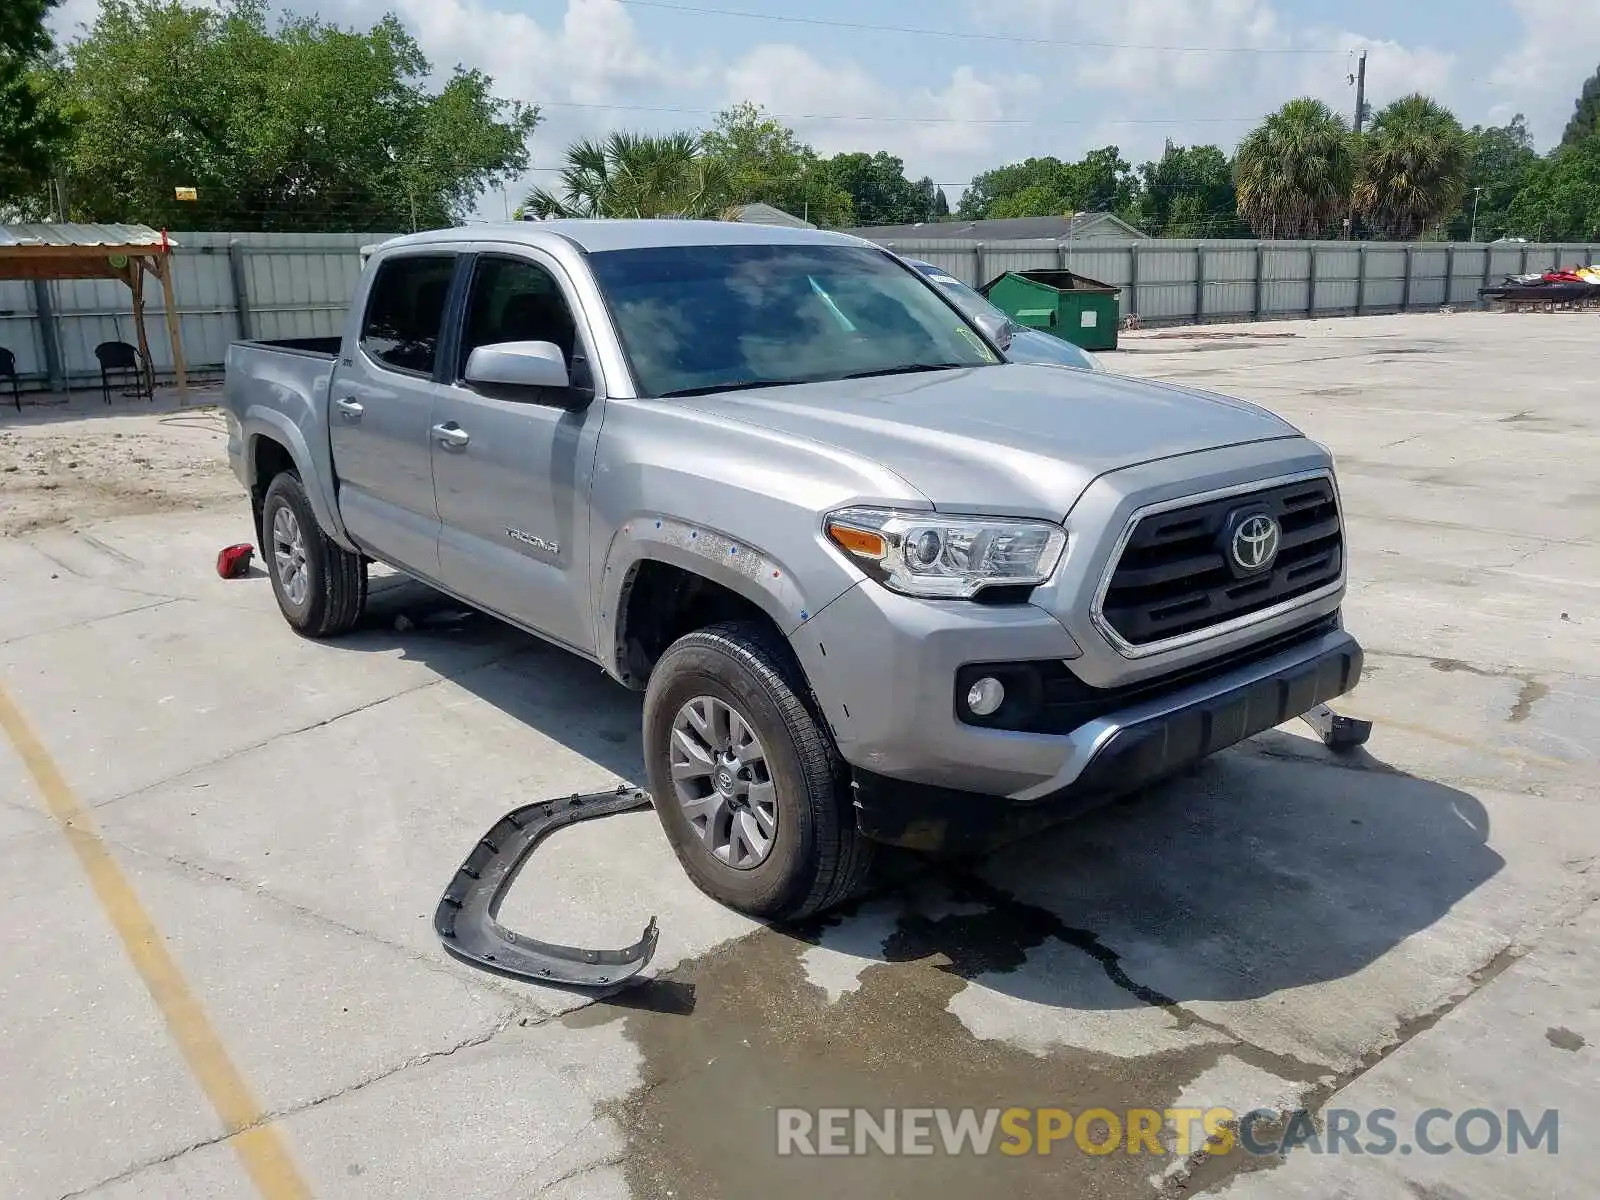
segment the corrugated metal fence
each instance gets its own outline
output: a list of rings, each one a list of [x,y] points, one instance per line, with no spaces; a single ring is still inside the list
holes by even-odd
[[[1178,240],[1050,242],[989,242],[929,239],[886,242],[897,254],[934,263],[975,287],[1013,269],[1064,268],[1121,288],[1121,314],[1137,314],[1144,325],[1360,315],[1478,303],[1478,288],[1499,283],[1505,276],[1558,267],[1594,265],[1596,248],[1592,245],[1309,242]]]
[[[342,333],[344,313],[361,270],[359,247],[384,240],[389,234],[282,234],[174,233],[174,284],[181,316],[181,339],[191,374],[219,371],[229,343],[244,336],[261,338],[331,336]],[[63,371],[75,387],[99,381],[99,369],[93,352],[97,343],[118,340],[137,344],[128,287],[117,281],[0,282],[0,345],[16,354],[18,372],[27,386],[60,388]],[[158,292],[146,289],[146,332],[157,376],[169,376],[173,365]]]
[[[975,242],[966,239],[886,242],[900,255],[931,261],[975,286],[1012,270],[1062,266],[1121,288],[1121,312],[1151,324],[1368,314],[1477,302],[1477,290],[1510,274],[1595,262],[1593,245],[1202,241]],[[391,235],[178,233],[174,275],[187,363],[197,374],[220,369],[229,342],[242,337],[336,336],[360,271],[359,248]],[[0,282],[0,345],[14,351],[25,384],[47,386],[52,358],[76,385],[99,379],[94,346],[107,340],[135,341],[128,290],[117,282],[65,281],[44,283]],[[147,312],[147,333],[158,374],[168,374],[173,363],[158,302]]]

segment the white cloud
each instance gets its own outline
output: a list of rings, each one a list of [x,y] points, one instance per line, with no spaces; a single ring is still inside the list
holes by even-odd
[[[1402,96],[1420,92],[1449,104],[1456,85],[1454,55],[1426,47],[1408,47],[1396,42],[1377,39],[1349,32],[1327,34],[1329,44],[1358,46],[1368,50],[1367,101],[1376,109]],[[1301,60],[1299,94],[1311,95],[1353,115],[1354,103],[1346,72],[1355,70],[1354,59],[1334,59],[1335,65],[1330,71],[1328,61]]]
[[[1499,61],[1488,78],[1497,95],[1491,117],[1498,121],[1508,120],[1515,112],[1525,113],[1537,144],[1544,148],[1557,142],[1573,112],[1573,104],[1583,84],[1600,63],[1600,27],[1594,0],[1511,0],[1522,24],[1522,41]]]
[[[1402,94],[1422,90],[1449,102],[1455,74],[1455,56],[1437,49],[1406,45],[1327,25],[1293,25],[1270,0],[1125,0],[1113,5],[1094,0],[1020,0],[1028,27],[1040,38],[1080,44],[1039,53],[1060,53],[1070,68],[1062,73],[1076,88],[1115,94],[1114,111],[1084,134],[1083,146],[1117,143],[1133,161],[1158,154],[1166,138],[1185,144],[1214,142],[1230,149],[1256,121],[1294,96],[1311,95],[1352,116],[1355,96],[1348,77],[1355,69],[1354,48],[1369,49],[1368,100],[1378,107]],[[996,15],[1003,0],[974,0]],[[1238,53],[1195,49],[1237,46]]]
[[[461,63],[487,70],[503,93],[527,100],[556,99],[585,104],[601,104],[640,92],[692,83],[698,73],[693,68],[682,67],[645,48],[627,11],[614,0],[570,0],[560,27],[547,27],[525,14],[508,12],[471,0],[398,0],[396,11],[438,68]],[[369,3],[360,7],[375,11]]]
[[[999,81],[982,78],[971,66],[958,66],[937,87],[893,87],[855,60],[842,58],[824,64],[799,46],[767,43],[754,47],[724,72],[725,93],[730,103],[748,99],[779,115],[821,153],[888,150],[904,159],[910,176],[930,175],[939,183],[965,181],[975,170],[994,164],[996,138],[1007,128],[992,123],[1015,118],[1021,102],[1038,91],[1037,81],[1025,75],[1010,75]],[[847,115],[858,120],[825,119]],[[912,122],[892,118],[923,118]]]
[[[1251,68],[1260,55],[1185,52],[1176,48],[1221,45],[1261,48],[1290,46],[1291,40],[1271,5],[1258,0],[1126,0],[1112,5],[1090,0],[1023,0],[1021,7],[1043,37],[1062,41],[1102,43],[1073,53],[1076,64],[1072,82],[1082,87],[1106,87],[1135,93],[1153,90],[1196,90],[1237,81],[1240,67]],[[1145,47],[1173,47],[1154,51]]]
[[[560,24],[543,24],[524,14],[504,11],[477,0],[395,0],[395,9],[437,70],[444,72],[458,64],[483,70],[493,77],[497,94],[541,106],[541,120],[533,140],[533,170],[507,188],[505,198],[485,197],[480,210],[485,217],[500,218],[534,185],[551,186],[564,149],[573,141],[620,127],[698,125],[698,116],[643,112],[627,106],[670,106],[684,90],[707,86],[714,78],[706,64],[686,63],[645,44],[627,10],[615,0],[569,0]],[[370,21],[380,10],[369,0],[342,0],[348,8]]]

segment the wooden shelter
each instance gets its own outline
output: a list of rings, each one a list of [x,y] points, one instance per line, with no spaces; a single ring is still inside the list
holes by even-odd
[[[165,321],[170,342],[177,386],[181,392],[188,388],[170,258],[175,244],[165,233],[142,225],[50,223],[0,226],[0,280],[118,279],[130,288],[138,348],[146,377],[153,385],[153,370],[144,322],[144,276],[148,273],[158,280],[162,290]]]

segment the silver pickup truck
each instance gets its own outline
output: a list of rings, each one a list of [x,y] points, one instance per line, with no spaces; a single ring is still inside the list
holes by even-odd
[[[847,235],[696,221],[577,221],[469,227],[407,236],[381,244],[368,261],[341,340],[236,343],[226,359],[229,455],[254,504],[259,542],[284,618],[307,637],[350,631],[363,613],[368,562],[376,559],[591,661],[623,686],[643,691],[643,746],[654,808],[684,868],[707,894],[753,915],[795,918],[839,903],[859,886],[878,842],[928,849],[977,848],[1154,780],[1347,691],[1359,680],[1363,653],[1341,624],[1346,549],[1331,456],[1282,420],[1244,402],[1154,382],[1003,361],[1004,329],[963,311],[905,262]]]

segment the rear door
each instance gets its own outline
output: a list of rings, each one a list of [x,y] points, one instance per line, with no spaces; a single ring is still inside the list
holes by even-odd
[[[370,554],[429,579],[439,579],[439,518],[434,501],[429,429],[437,391],[440,337],[458,255],[436,251],[388,256],[380,260],[367,294],[354,346],[335,368],[330,395],[330,438],[341,514],[349,534]]]
[[[588,496],[604,402],[601,397],[580,411],[566,407],[567,395],[525,389],[480,391],[462,379],[467,358],[476,346],[511,341],[550,341],[562,348],[575,382],[594,382],[592,349],[570,281],[555,260],[530,247],[481,253],[475,257],[448,376],[434,404],[433,480],[441,527],[439,545],[441,581],[450,590],[588,655],[595,650],[589,583]]]

